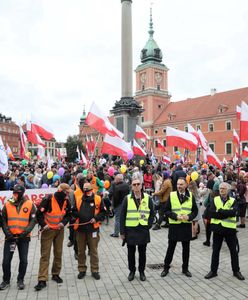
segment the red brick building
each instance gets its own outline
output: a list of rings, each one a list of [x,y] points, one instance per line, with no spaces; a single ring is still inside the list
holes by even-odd
[[[236,105],[240,105],[242,100],[248,103],[248,87],[222,92],[217,92],[216,89],[212,89],[209,95],[202,96],[195,98],[190,98],[179,101],[172,101],[171,96],[168,90],[168,68],[162,62],[162,53],[153,37],[154,32],[152,20],[150,20],[149,38],[145,46],[141,52],[141,63],[136,69],[136,93],[135,98],[144,109],[140,119],[140,124],[150,137],[150,139],[146,145],[147,150],[153,149],[157,156],[164,154],[156,147],[159,138],[166,147],[166,126],[170,126],[180,130],[187,131],[187,125],[188,123],[196,129],[200,129],[208,141],[209,145],[221,161],[224,157],[229,160],[234,156],[235,151],[232,139],[234,128],[239,134],[239,123],[236,117]],[[92,135],[96,138],[99,134],[84,123],[86,116],[85,112],[80,121],[80,136],[83,142],[85,141],[85,135]],[[180,150],[182,154],[185,149],[174,147],[167,147],[167,151],[173,158],[173,154],[176,150]],[[98,152],[101,153],[101,144],[102,138],[101,136],[98,145]],[[196,152],[190,154],[191,159],[195,160]],[[244,141],[242,146],[248,145],[248,141]],[[198,149],[200,155],[201,150]]]

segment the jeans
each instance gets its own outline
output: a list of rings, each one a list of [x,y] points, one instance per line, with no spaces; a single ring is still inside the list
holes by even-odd
[[[21,239],[16,241],[16,246],[18,250],[20,263],[19,261],[19,267],[17,281],[18,281],[22,280],[23,282],[26,273],[28,262],[27,258],[28,254],[29,244],[29,240],[27,239]],[[14,252],[10,252],[10,245],[13,243],[7,240],[6,240],[4,244],[3,260],[2,264],[3,274],[3,281],[7,282],[9,283],[11,276],[11,263],[13,256]]]
[[[122,206],[121,204],[115,208],[114,209],[115,218],[114,233],[115,235],[119,235],[120,231],[120,217]]]

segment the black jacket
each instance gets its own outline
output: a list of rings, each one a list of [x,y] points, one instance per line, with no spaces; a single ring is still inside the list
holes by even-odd
[[[111,185],[111,187],[109,193],[109,197],[112,201],[112,206],[115,208],[119,206],[123,201],[125,197],[125,196],[129,194],[129,187],[127,183],[125,182],[121,182],[115,183],[114,181]]]
[[[42,228],[47,225],[44,219],[44,213],[47,212],[51,212],[52,209],[51,204],[52,194],[50,194],[42,199],[42,201],[38,209],[36,214],[38,223]],[[55,192],[54,195],[59,205],[60,209],[62,209],[65,200],[67,202],[66,207],[66,213],[61,222],[64,226],[70,221],[71,215],[71,206],[70,202],[67,198],[63,200],[60,201],[57,197],[57,192]]]
[[[175,241],[188,241],[192,239],[192,224],[190,223],[182,223],[180,224],[169,224],[169,227],[168,238]],[[165,209],[165,213],[167,217],[172,219],[177,220],[177,215],[174,211],[172,213],[171,202],[170,196],[167,202],[166,201]],[[194,196],[192,194],[192,212],[188,215],[189,217],[189,221],[191,221],[197,216],[198,210],[195,200]],[[188,190],[186,190],[185,193],[184,198],[182,201],[182,203],[186,201],[190,195]],[[177,195],[179,199],[178,191]]]
[[[232,209],[226,210],[228,209],[219,209],[217,213],[216,208],[214,201],[214,199],[212,199],[210,203],[210,207],[209,212],[211,218],[213,218],[223,220],[229,217],[233,217],[237,216],[237,210],[238,206],[237,205],[237,201],[235,200],[231,208]],[[211,230],[219,234],[224,235],[236,234],[236,229],[233,229],[224,227],[220,224],[211,224]],[[226,201],[230,199],[229,195],[226,200]]]
[[[79,223],[85,223],[89,221],[94,217],[97,222],[99,221],[103,221],[105,217],[106,213],[105,207],[103,201],[101,201],[100,207],[100,211],[96,216],[95,213],[95,204],[94,197],[94,193],[92,196],[88,197],[85,196],[87,195],[83,195],[81,206],[79,212],[76,206],[76,201],[72,209],[72,215],[75,219],[79,218]],[[82,225],[78,227],[78,231],[83,232],[90,232],[99,231],[99,229],[95,229],[93,225],[94,224],[85,224],[87,225]]]
[[[146,244],[151,241],[150,240],[150,235],[149,230],[152,226],[154,216],[154,212],[153,203],[150,197],[149,198],[149,204],[150,214],[148,220],[148,226],[143,226],[139,224],[138,226],[134,227],[129,227],[125,226],[126,217],[127,211],[127,196],[126,196],[123,201],[121,213],[120,218],[120,234],[125,236],[126,241],[128,245],[142,245]],[[135,201],[137,207],[137,209],[139,205],[138,203],[135,199],[133,194],[132,193],[132,197]],[[144,197],[143,193],[142,195],[142,199]]]

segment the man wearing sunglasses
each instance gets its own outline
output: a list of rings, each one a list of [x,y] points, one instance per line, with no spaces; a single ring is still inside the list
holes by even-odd
[[[100,226],[100,222],[104,220],[106,214],[106,210],[104,204],[99,195],[94,194],[93,187],[89,182],[85,182],[83,186],[83,193],[80,195],[75,195],[75,204],[72,208],[72,214],[76,221],[74,226],[74,230],[76,230],[76,238],[78,246],[78,279],[82,279],[85,277],[87,268],[86,263],[86,255],[85,253],[87,244],[90,251],[90,260],[92,277],[99,281],[100,277],[99,270],[98,245],[100,239],[99,232]]]
[[[148,194],[143,193],[142,188],[141,179],[139,174],[135,173],[132,179],[132,192],[124,198],[121,214],[120,221],[120,231],[122,240],[127,243],[128,255],[128,265],[130,273],[129,272],[128,280],[131,281],[134,279],[136,270],[135,263],[135,258],[136,246],[138,246],[139,258],[139,266],[140,280],[145,282],[146,278],[144,271],[146,263],[146,249],[147,245],[150,241],[150,235],[149,230],[152,226],[153,214],[154,214],[152,201]]]

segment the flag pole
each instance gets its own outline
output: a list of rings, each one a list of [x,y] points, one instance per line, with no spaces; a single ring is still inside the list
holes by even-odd
[[[96,142],[94,146],[93,152],[91,156],[91,158],[90,161],[91,159],[90,167],[92,167],[93,159],[95,155],[96,150],[98,142],[99,142],[100,134],[99,132],[97,139],[96,138]]]

